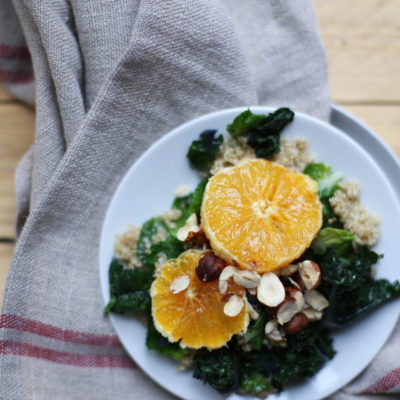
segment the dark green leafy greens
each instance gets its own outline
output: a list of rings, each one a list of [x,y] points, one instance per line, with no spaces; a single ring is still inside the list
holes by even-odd
[[[154,325],[152,318],[149,318],[148,323],[146,341],[146,345],[149,349],[158,351],[160,353],[171,357],[174,359],[180,359],[186,356],[190,353],[190,350],[181,348],[178,343],[171,343],[157,331]]]
[[[183,243],[179,241],[164,221],[159,217],[155,217],[145,222],[142,226],[139,240],[137,246],[137,254],[141,262],[148,268],[154,268],[154,265],[157,261],[160,254],[161,253],[165,254],[168,259],[177,257],[184,250]],[[154,238],[160,230],[166,233],[166,239],[163,241],[155,241]]]
[[[193,361],[194,378],[200,379],[205,383],[207,383],[217,390],[222,393],[228,393],[233,391],[237,388],[239,381],[239,368],[238,357],[236,353],[227,348],[222,348],[222,349],[211,351],[203,350],[196,352]]]
[[[313,376],[325,361],[332,358],[335,352],[332,346],[332,341],[326,333],[317,324],[306,328],[298,334],[288,337],[287,348],[278,347],[268,348],[264,346],[259,349],[248,352],[243,352],[233,339],[226,348],[210,352],[206,351],[197,352],[194,357],[194,377],[203,380],[222,393],[226,393],[235,390],[239,387],[239,391],[257,394],[269,392],[273,388],[281,390],[286,382],[297,379]],[[258,335],[264,339],[265,335],[262,331]]]
[[[355,240],[355,236],[346,230],[329,227],[321,229],[317,236],[312,243],[311,247],[316,253],[321,254],[325,252],[328,247],[335,246],[336,248],[336,253],[340,255],[345,255],[350,249],[352,245]]]
[[[204,130],[200,135],[199,139],[192,142],[192,143],[187,154],[190,164],[193,168],[198,170],[202,172],[207,172],[209,169],[213,160],[215,159],[219,151],[220,146],[223,142],[223,138],[222,134],[216,137],[217,130]]]
[[[208,182],[208,178],[204,178],[197,186],[194,191],[192,196],[192,200],[188,212],[189,216],[194,213],[199,217],[200,217],[200,212],[204,194],[205,188]]]
[[[342,178],[341,174],[333,171],[331,167],[321,163],[314,163],[309,165],[302,171],[318,183],[318,194],[323,207],[323,227],[331,227],[340,229],[343,228],[338,216],[334,212],[330,204],[329,200],[338,188]]]
[[[262,115],[253,114],[249,109],[237,116],[233,122],[227,126],[227,131],[236,139],[244,135],[247,138],[247,142],[255,151],[257,157],[269,159],[280,150],[280,134],[285,127],[293,120],[294,114],[289,108],[280,108],[268,115]]]
[[[149,311],[151,302],[148,291],[152,281],[152,274],[150,271],[143,269],[127,269],[115,259],[113,259],[110,265],[109,273],[110,289],[110,300],[105,309],[105,313],[112,312],[122,314],[126,312],[145,312]]]
[[[322,274],[322,284],[318,289],[328,298],[330,305],[324,315],[324,322],[330,327],[339,327],[354,321],[371,312],[383,304],[393,299],[400,297],[400,283],[396,281],[392,283],[384,279],[373,280],[371,267],[382,257],[365,246],[360,246],[356,249],[350,249],[346,255],[343,255],[342,251],[337,252],[336,247],[332,246],[327,249],[324,254],[319,254],[312,250],[309,251],[309,257],[319,264]]]

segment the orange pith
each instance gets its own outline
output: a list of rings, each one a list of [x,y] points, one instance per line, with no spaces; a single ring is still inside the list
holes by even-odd
[[[154,323],[159,332],[173,342],[179,341],[181,346],[197,349],[204,346],[212,349],[219,348],[229,341],[232,335],[246,329],[249,321],[248,313],[245,305],[237,316],[231,317],[224,314],[224,306],[229,296],[234,294],[243,297],[246,290],[231,281],[225,294],[219,292],[218,279],[211,282],[201,282],[197,276],[195,269],[202,252],[197,250],[188,250],[175,259],[168,260],[162,268],[161,275],[154,280],[150,292],[152,299],[152,312]],[[190,283],[188,288],[176,294],[171,294],[170,285],[176,278],[185,275],[189,276]]]
[[[242,269],[252,269],[261,273],[282,268],[300,256],[309,246],[321,227],[322,221],[322,206],[319,200],[317,184],[306,175],[292,171],[276,163],[260,159],[250,159],[230,168],[225,169],[213,176],[208,183],[204,195],[201,214],[203,228],[216,254],[233,263],[237,263]]]

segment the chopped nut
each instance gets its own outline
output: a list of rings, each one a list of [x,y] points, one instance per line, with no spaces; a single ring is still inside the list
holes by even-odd
[[[198,226],[197,216],[194,212],[186,221],[184,226],[183,226],[178,230],[177,235],[178,240],[182,241],[186,241],[191,232],[197,233],[200,229],[199,224]]]
[[[313,289],[319,286],[321,279],[321,272],[319,266],[315,262],[308,260],[298,263],[298,270],[301,278],[307,290]]]
[[[248,313],[251,319],[256,320],[259,318],[259,314],[248,301],[246,295],[244,298],[247,310]]]
[[[226,266],[222,271],[219,277],[219,289],[222,294],[225,293],[228,287],[228,280],[232,277],[233,277],[236,270],[237,269],[233,266]]]
[[[170,290],[172,293],[173,294],[177,294],[185,290],[189,287],[190,281],[190,277],[186,275],[184,275],[179,277],[178,277],[173,280],[170,285]]]
[[[286,290],[286,296],[285,300],[282,305],[278,306],[277,316],[277,320],[279,324],[283,325],[290,321],[299,311],[301,311],[304,306],[305,302],[304,297],[301,291],[296,289],[297,288],[289,287]]]
[[[224,314],[228,316],[233,317],[237,316],[241,311],[244,306],[244,302],[242,298],[236,295],[232,295],[224,306]]]
[[[236,269],[236,270],[233,276],[234,281],[239,285],[247,289],[257,288],[260,282],[261,278],[260,276],[257,272],[253,271]]]
[[[199,279],[203,282],[209,282],[218,279],[222,271],[226,265],[226,262],[217,256],[216,256],[214,252],[210,250],[202,254],[196,267],[196,272]]]
[[[289,322],[284,325],[284,330],[287,335],[291,335],[295,334],[299,332],[308,325],[309,321],[307,317],[304,313],[300,312],[302,313],[297,313]]]
[[[307,305],[303,308],[302,313],[304,313],[306,315],[309,321],[316,321],[321,320],[323,316],[323,312],[322,311],[318,311],[312,308],[311,306]]]
[[[321,311],[325,309],[329,306],[329,302],[321,293],[316,290],[309,290],[304,293],[304,296],[306,303],[310,305],[313,309],[317,311]]]
[[[288,277],[294,274],[298,270],[298,266],[295,264],[289,264],[284,268],[280,270],[280,276],[284,277]]]
[[[269,320],[265,326],[265,331],[266,337],[270,340],[274,342],[284,342],[287,340],[286,339],[283,332],[281,331],[279,326],[278,325],[276,320]]]
[[[268,272],[263,274],[261,278],[260,283],[257,289],[257,297],[260,302],[270,307],[274,307],[280,304],[285,298],[285,289],[282,283],[277,275],[270,272]]]

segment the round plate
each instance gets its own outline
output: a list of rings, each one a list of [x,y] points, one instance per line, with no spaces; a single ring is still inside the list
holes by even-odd
[[[247,108],[236,108],[221,111],[201,117],[184,124],[170,132],[152,146],[131,166],[118,187],[109,206],[103,226],[100,243],[100,270],[101,286],[105,302],[109,301],[108,269],[113,253],[115,235],[126,230],[129,223],[139,225],[151,217],[159,215],[170,207],[176,187],[185,185],[193,190],[201,178],[190,168],[186,156],[190,144],[204,129],[218,129],[218,133],[225,133],[226,125]],[[400,223],[400,201],[388,176],[388,172],[383,170],[365,148],[347,135],[332,126],[303,114],[297,112],[294,121],[283,132],[282,137],[290,139],[300,137],[308,140],[310,152],[316,155],[317,159],[343,174],[346,180],[353,180],[361,184],[361,199],[370,212],[382,217],[381,227],[382,237],[375,250],[385,256],[379,264],[377,276],[392,280],[400,279],[400,271],[397,267],[398,227]],[[279,395],[269,395],[268,400],[296,399],[316,400],[327,396],[346,384],[364,369],[380,349],[392,331],[400,311],[400,302],[395,300],[350,327],[334,334],[334,344],[337,354],[334,359],[326,363],[315,376],[299,384],[288,387]],[[179,372],[176,363],[154,351],[147,350],[145,344],[146,328],[133,318],[112,314],[110,318],[119,337],[127,351],[140,367],[155,381],[174,394],[185,399],[218,399],[223,398],[216,391],[193,378],[191,371]],[[382,159],[394,156],[378,139],[379,149],[383,149]],[[268,113],[274,110],[268,107],[249,107],[255,113]],[[390,171],[397,167],[395,174],[399,174],[399,164],[394,163]],[[231,395],[229,399],[243,399],[243,396]]]

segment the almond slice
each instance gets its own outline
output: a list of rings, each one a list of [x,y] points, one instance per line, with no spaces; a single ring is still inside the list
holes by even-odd
[[[190,278],[187,274],[182,276],[178,277],[173,280],[170,285],[170,290],[172,294],[177,294],[185,290],[189,287],[190,282]]]
[[[319,266],[315,262],[308,260],[298,263],[298,271],[306,289],[310,290],[318,287],[321,281],[321,272]]]
[[[234,317],[238,315],[241,311],[244,306],[244,302],[242,298],[242,297],[236,295],[232,295],[224,306],[224,314],[230,317]]]
[[[260,302],[270,307],[275,307],[281,303],[285,298],[285,289],[282,283],[277,275],[271,272],[268,272],[263,274],[261,278],[260,283],[257,289],[257,297]]]

